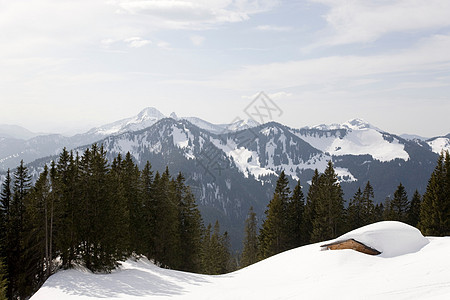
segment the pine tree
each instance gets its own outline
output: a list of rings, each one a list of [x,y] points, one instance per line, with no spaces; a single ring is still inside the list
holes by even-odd
[[[429,180],[425,194],[423,196],[423,201],[421,206],[419,227],[424,235],[441,236],[445,236],[450,235],[450,155],[448,151],[441,153],[438,159],[437,164]]]
[[[347,222],[348,230],[352,230],[360,227],[363,226],[364,222],[362,214],[362,205],[363,207],[362,200],[363,195],[360,188],[358,188],[358,190],[350,201],[347,210]]]
[[[178,201],[178,208],[180,248],[179,256],[181,256],[179,270],[194,272],[200,271],[201,265],[201,244],[203,228],[203,222],[199,211],[195,202],[195,198],[190,189],[190,188],[185,185],[185,180],[183,175],[179,173],[174,183],[176,195],[175,196]]]
[[[3,260],[4,259],[0,258],[0,300],[7,300],[7,277],[6,268],[3,262]]]
[[[399,221],[402,222],[406,222],[407,220],[407,211],[409,206],[409,202],[407,194],[405,189],[403,185],[400,183],[397,188],[398,189],[394,192],[394,196],[390,204],[391,216],[391,220]]]
[[[320,188],[318,192],[319,195],[315,209],[316,211],[315,216],[312,223],[313,227],[311,238],[311,242],[316,242],[331,239],[336,237],[343,232],[343,228],[344,202],[342,189],[339,183],[331,161],[329,161],[327,168],[319,178],[319,186]]]
[[[26,294],[28,295],[39,288],[51,274],[54,269],[52,264],[53,258],[53,234],[52,230],[53,226],[53,206],[50,177],[48,168],[45,164],[44,170],[40,175],[34,187],[31,188],[27,196],[27,200],[25,204],[25,220],[24,227],[25,231],[23,243],[24,249],[22,255],[23,259],[22,282],[26,283]]]
[[[259,238],[261,247],[260,250],[261,260],[289,249],[289,234],[287,210],[290,199],[290,190],[288,185],[289,183],[284,171],[282,171],[277,181],[274,196],[267,206],[268,208],[265,213],[266,217],[262,225]]]
[[[375,222],[375,217],[374,212],[375,208],[374,203],[374,192],[373,188],[370,183],[370,181],[368,181],[363,191],[362,198],[362,213],[363,225],[367,225],[372,223]]]
[[[160,177],[158,173],[156,174],[154,182],[155,208],[156,215],[155,216],[155,249],[154,258],[156,262],[162,266],[176,268],[180,263],[178,254],[179,252],[179,244],[178,203],[175,198],[175,190],[173,182],[171,182],[168,168],[164,171]]]
[[[84,222],[83,208],[81,199],[82,191],[85,187],[81,185],[79,167],[79,156],[75,158],[72,152],[68,152],[65,147],[60,155],[56,165],[56,170],[51,176],[55,206],[55,246],[59,249],[63,268],[70,268],[77,257],[79,251],[78,247],[81,245],[80,228],[82,222]]]
[[[7,257],[7,247],[8,249],[7,240],[7,236],[9,221],[10,209],[9,209],[12,196],[11,189],[11,181],[10,170],[8,169],[6,174],[6,178],[1,187],[0,200],[0,257]]]
[[[22,160],[14,173],[14,178],[12,198],[10,204],[8,222],[7,239],[7,255],[6,259],[8,267],[7,273],[9,274],[8,283],[9,291],[8,296],[11,298],[26,298],[28,286],[24,276],[26,263],[24,259],[25,221],[25,207],[26,197],[29,191],[31,178],[28,174],[28,170],[24,165],[23,160]]]
[[[147,161],[145,166],[141,173],[140,180],[140,184],[141,200],[143,207],[142,215],[143,217],[143,234],[142,238],[143,242],[143,251],[142,253],[150,259],[153,259],[155,255],[155,247],[156,243],[155,239],[156,225],[156,221],[157,215],[155,197],[154,189],[156,184],[154,183],[159,181],[159,174],[158,172],[154,179],[150,162]]]
[[[229,239],[227,231],[222,236],[220,233],[220,225],[218,221],[216,221],[213,230],[211,224],[208,225],[204,233],[203,241],[202,254],[202,273],[206,274],[215,275],[222,274],[232,271],[230,268],[232,267],[231,258],[229,247]]]
[[[420,211],[422,198],[419,192],[418,193],[417,189],[413,195],[407,214],[408,224],[412,226],[417,227],[420,219]]]
[[[2,185],[1,189],[0,198],[0,214],[6,218],[9,214],[10,205],[12,198],[11,186],[12,184],[10,172],[10,169],[8,169],[6,175],[5,180]]]
[[[287,206],[287,219],[288,241],[289,239],[288,246],[289,249],[295,248],[304,245],[309,241],[306,238],[305,223],[304,218],[305,204],[305,200],[304,195],[301,189],[301,184],[299,179],[294,189],[291,197],[289,202]]]
[[[272,200],[268,203],[268,208],[266,211],[266,218],[263,222],[260,235],[260,249],[261,259],[264,259],[288,249],[287,248],[286,243],[287,238],[285,234],[285,209],[280,194],[275,193]]]
[[[139,195],[139,181],[140,173],[138,167],[134,163],[129,152],[128,151],[123,161],[122,161],[120,166],[121,170],[121,179],[123,186],[127,207],[129,219],[128,230],[129,228],[129,242],[132,251],[138,252],[142,252],[143,247],[142,242],[143,229],[142,214],[143,206],[141,197]]]
[[[258,251],[259,251],[258,247],[257,224],[256,214],[253,210],[253,207],[250,207],[245,223],[245,235],[243,243],[243,249],[240,263],[241,267],[245,267],[255,263],[258,261]]]
[[[304,229],[306,233],[305,239],[309,242],[311,239],[313,228],[313,221],[316,215],[316,210],[317,204],[319,200],[320,194],[320,183],[319,181],[320,177],[319,173],[317,169],[315,169],[314,174],[312,178],[310,187],[308,192],[305,206],[304,219]]]

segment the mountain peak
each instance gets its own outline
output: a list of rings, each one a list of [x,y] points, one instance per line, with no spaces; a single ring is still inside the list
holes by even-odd
[[[137,115],[138,118],[142,120],[145,119],[160,119],[165,118],[165,115],[164,115],[157,109],[153,107],[148,107],[144,109]]]
[[[348,127],[346,128],[354,130],[373,129],[377,129],[369,123],[362,119],[358,118],[354,118],[342,124],[343,127]]]
[[[173,111],[170,115],[170,119],[171,118],[175,120],[178,120],[179,119],[176,113],[174,112]]]
[[[347,121],[341,124],[338,124],[334,123],[329,125],[323,124],[318,125],[311,127],[305,127],[311,129],[315,129],[324,131],[333,130],[345,129],[350,130],[358,130],[373,129],[378,131],[382,131],[381,130],[362,119],[358,118],[354,118]]]

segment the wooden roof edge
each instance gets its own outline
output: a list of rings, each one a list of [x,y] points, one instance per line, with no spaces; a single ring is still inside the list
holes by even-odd
[[[335,245],[349,241],[353,241],[360,244],[361,245],[377,254],[376,255],[383,253],[378,250],[366,245],[363,243],[352,238],[348,239],[342,240],[338,240],[334,242],[326,244],[320,246],[321,248],[328,247],[334,245]]]

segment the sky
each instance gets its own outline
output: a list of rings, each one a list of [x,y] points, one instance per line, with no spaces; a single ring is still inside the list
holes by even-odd
[[[0,124],[17,124],[33,131],[72,134],[134,115],[146,107],[155,107],[168,116],[173,110],[180,116],[197,116],[213,123],[228,123],[238,118],[246,118],[245,110],[259,92],[264,91],[282,111],[273,120],[296,128],[321,124],[342,123],[353,118],[361,118],[386,131],[397,134],[409,133],[429,137],[450,133],[449,117],[450,109],[450,1],[446,0],[289,0],[76,0],[24,0],[20,1],[0,0]]]

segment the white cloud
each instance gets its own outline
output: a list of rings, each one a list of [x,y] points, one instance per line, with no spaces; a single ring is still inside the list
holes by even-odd
[[[329,11],[323,16],[329,26],[327,36],[314,46],[329,45],[337,45],[364,42],[372,42],[389,33],[433,29],[437,29],[450,26],[450,1],[446,0],[408,0],[386,1],[380,0],[376,1],[356,0],[351,1],[343,0],[309,0],[311,1],[323,4],[329,7]]]
[[[254,28],[257,30],[262,31],[269,31],[280,32],[284,32],[291,31],[292,29],[292,27],[286,26],[265,25],[260,25]]]
[[[172,28],[199,29],[208,27],[217,24],[237,22],[248,20],[251,15],[263,12],[271,9],[278,4],[278,0],[120,0],[110,2],[117,7],[120,13],[136,15],[150,16],[156,20],[157,26]]]
[[[197,46],[201,46],[203,43],[205,39],[205,37],[203,36],[197,35],[193,35],[189,37],[191,41],[193,44],[193,45]]]
[[[128,45],[130,47],[134,48],[138,48],[142,47],[151,43],[151,41],[150,40],[146,40],[140,37],[132,37],[124,40]]]

